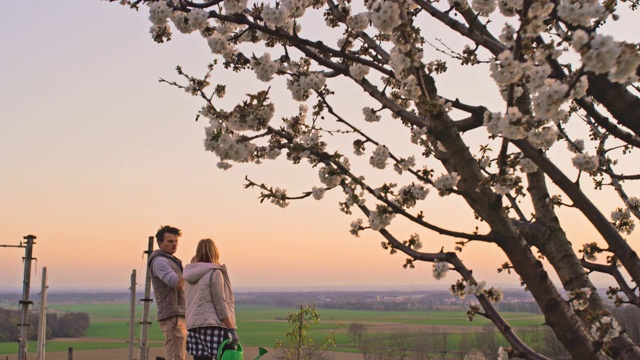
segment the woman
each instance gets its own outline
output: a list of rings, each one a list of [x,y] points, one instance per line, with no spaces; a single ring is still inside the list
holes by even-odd
[[[236,345],[239,339],[236,333],[236,325],[233,293],[225,265],[220,265],[219,258],[219,252],[212,239],[201,239],[197,245],[196,254],[192,260],[191,264],[186,265],[183,274],[186,286],[185,292],[186,296],[186,324],[188,332],[187,341],[187,352],[194,356],[194,360],[211,360],[216,358],[219,346],[228,337],[230,345]]]

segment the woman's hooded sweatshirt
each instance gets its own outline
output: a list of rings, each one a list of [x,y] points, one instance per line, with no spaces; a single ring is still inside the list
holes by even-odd
[[[186,286],[185,292],[186,302],[186,321],[187,329],[210,326],[226,327],[221,319],[229,318],[234,328],[236,327],[234,297],[227,271],[226,266],[209,263],[193,263],[185,266],[183,273]]]

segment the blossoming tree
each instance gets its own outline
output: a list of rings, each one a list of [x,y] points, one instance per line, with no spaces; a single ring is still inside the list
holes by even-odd
[[[173,31],[202,34],[216,59],[203,79],[178,70],[184,82],[170,82],[205,102],[197,117],[207,120],[205,148],[220,158],[219,167],[226,170],[234,163],[261,163],[279,157],[319,173],[319,182],[296,194],[248,178],[246,186],[259,189],[262,199],[284,207],[293,199],[322,198],[327,191],[343,192],[340,210],[355,217],[350,232],[357,237],[363,230],[379,232],[386,251],[406,253],[406,268],[418,261],[433,262],[433,277],[440,279],[453,270],[460,276],[451,286],[453,296],[475,296],[480,304],[469,307],[469,318],[480,314],[490,319],[511,345],[501,356],[541,359],[545,357],[528,347],[495,309],[494,304],[502,299],[502,290],[488,286],[463,264],[464,247],[471,242],[494,243],[509,259],[499,269],[517,273],[542,310],[546,324],[575,359],[640,359],[640,349],[620,327],[604,302],[604,297],[640,307],[637,285],[640,280],[640,260],[626,239],[640,213],[640,200],[628,191],[637,179],[638,162],[627,160],[640,144],[639,45],[617,40],[602,31],[623,13],[634,17],[638,0],[450,0],[446,3],[424,0],[285,0],[251,4],[244,0],[211,0],[199,2],[184,0],[122,0],[125,5],[149,11],[152,38],[160,43],[170,40]],[[486,93],[464,98],[439,93],[439,79],[453,63],[484,68],[497,86],[484,89]],[[210,75],[218,65],[239,72],[254,72],[260,85],[233,108],[222,108],[220,99],[226,95],[226,84],[212,84]],[[455,230],[433,223],[423,212],[432,198],[431,189],[444,199],[462,199],[476,217]],[[557,211],[560,206],[573,206],[597,231],[599,239],[570,239],[564,229],[566,221]],[[377,122],[400,125],[416,150],[414,155],[400,156],[405,148],[368,130]],[[351,103],[360,111],[344,115],[333,104],[344,85],[361,92]],[[274,95],[287,92],[301,106],[294,114],[278,114]],[[418,231],[452,238],[450,247],[431,249],[421,241]],[[465,46],[431,45],[427,34],[438,29]],[[615,196],[604,205],[597,205],[584,189],[594,186]],[[606,293],[599,293],[591,279],[593,273],[608,274],[613,284]],[[412,235],[389,225],[401,218],[416,227]],[[500,107],[485,103],[485,94],[492,92],[502,95]],[[561,281],[563,292],[550,280],[550,271]],[[384,175],[370,176],[363,163]],[[481,147],[469,145],[481,138]],[[326,33],[337,35],[327,42]]]

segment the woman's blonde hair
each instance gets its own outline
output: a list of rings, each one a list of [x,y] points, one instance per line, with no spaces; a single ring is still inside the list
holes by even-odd
[[[219,259],[219,252],[217,247],[212,239],[207,238],[199,241],[198,246],[197,244],[196,254],[194,258],[195,262],[204,262],[211,263],[220,264]]]

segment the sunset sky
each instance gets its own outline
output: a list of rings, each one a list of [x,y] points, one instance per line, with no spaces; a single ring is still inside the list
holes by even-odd
[[[458,277],[451,273],[439,284],[431,275],[431,264],[418,264],[415,270],[403,270],[404,255],[390,255],[380,248],[381,236],[365,233],[358,239],[349,234],[349,224],[358,216],[338,212],[339,194],[331,195],[319,202],[312,199],[292,203],[286,210],[258,200],[259,191],[243,188],[245,174],[259,183],[317,185],[317,172],[304,165],[293,167],[282,161],[263,166],[236,166],[224,172],[216,167],[217,158],[203,150],[204,123],[193,121],[202,103],[179,90],[158,82],[159,77],[177,80],[174,69],[177,64],[196,74],[202,74],[212,57],[204,39],[196,35],[175,37],[169,44],[159,45],[150,40],[146,6],[138,14],[121,6],[95,0],[38,1],[13,1],[3,5],[3,20],[0,24],[0,98],[0,214],[1,244],[17,245],[27,233],[37,236],[34,254],[36,258],[31,289],[39,289],[42,266],[48,269],[50,291],[70,289],[126,290],[132,269],[137,269],[140,286],[144,280],[144,252],[148,238],[161,225],[172,225],[183,229],[177,256],[188,262],[199,239],[210,236],[217,242],[236,289],[270,289],[309,286],[364,286],[371,288],[398,284],[412,289],[445,288]],[[506,259],[490,245],[469,245],[461,256],[477,277],[493,285],[518,284],[518,275],[497,274],[496,269]],[[0,289],[22,289],[22,249],[0,247]],[[454,226],[459,223],[458,214],[469,210],[444,201],[431,213],[441,224]],[[568,231],[578,241],[588,241],[593,235],[591,226],[577,217]],[[453,240],[444,240],[423,232],[423,243],[432,251],[453,249]],[[640,239],[638,230],[627,238],[634,248]],[[238,85],[251,78],[240,76],[233,80]],[[562,210],[562,215],[571,216],[571,210]],[[454,91],[455,83],[442,91]],[[476,91],[472,89],[458,89],[460,93]],[[463,231],[474,229],[472,222]]]

